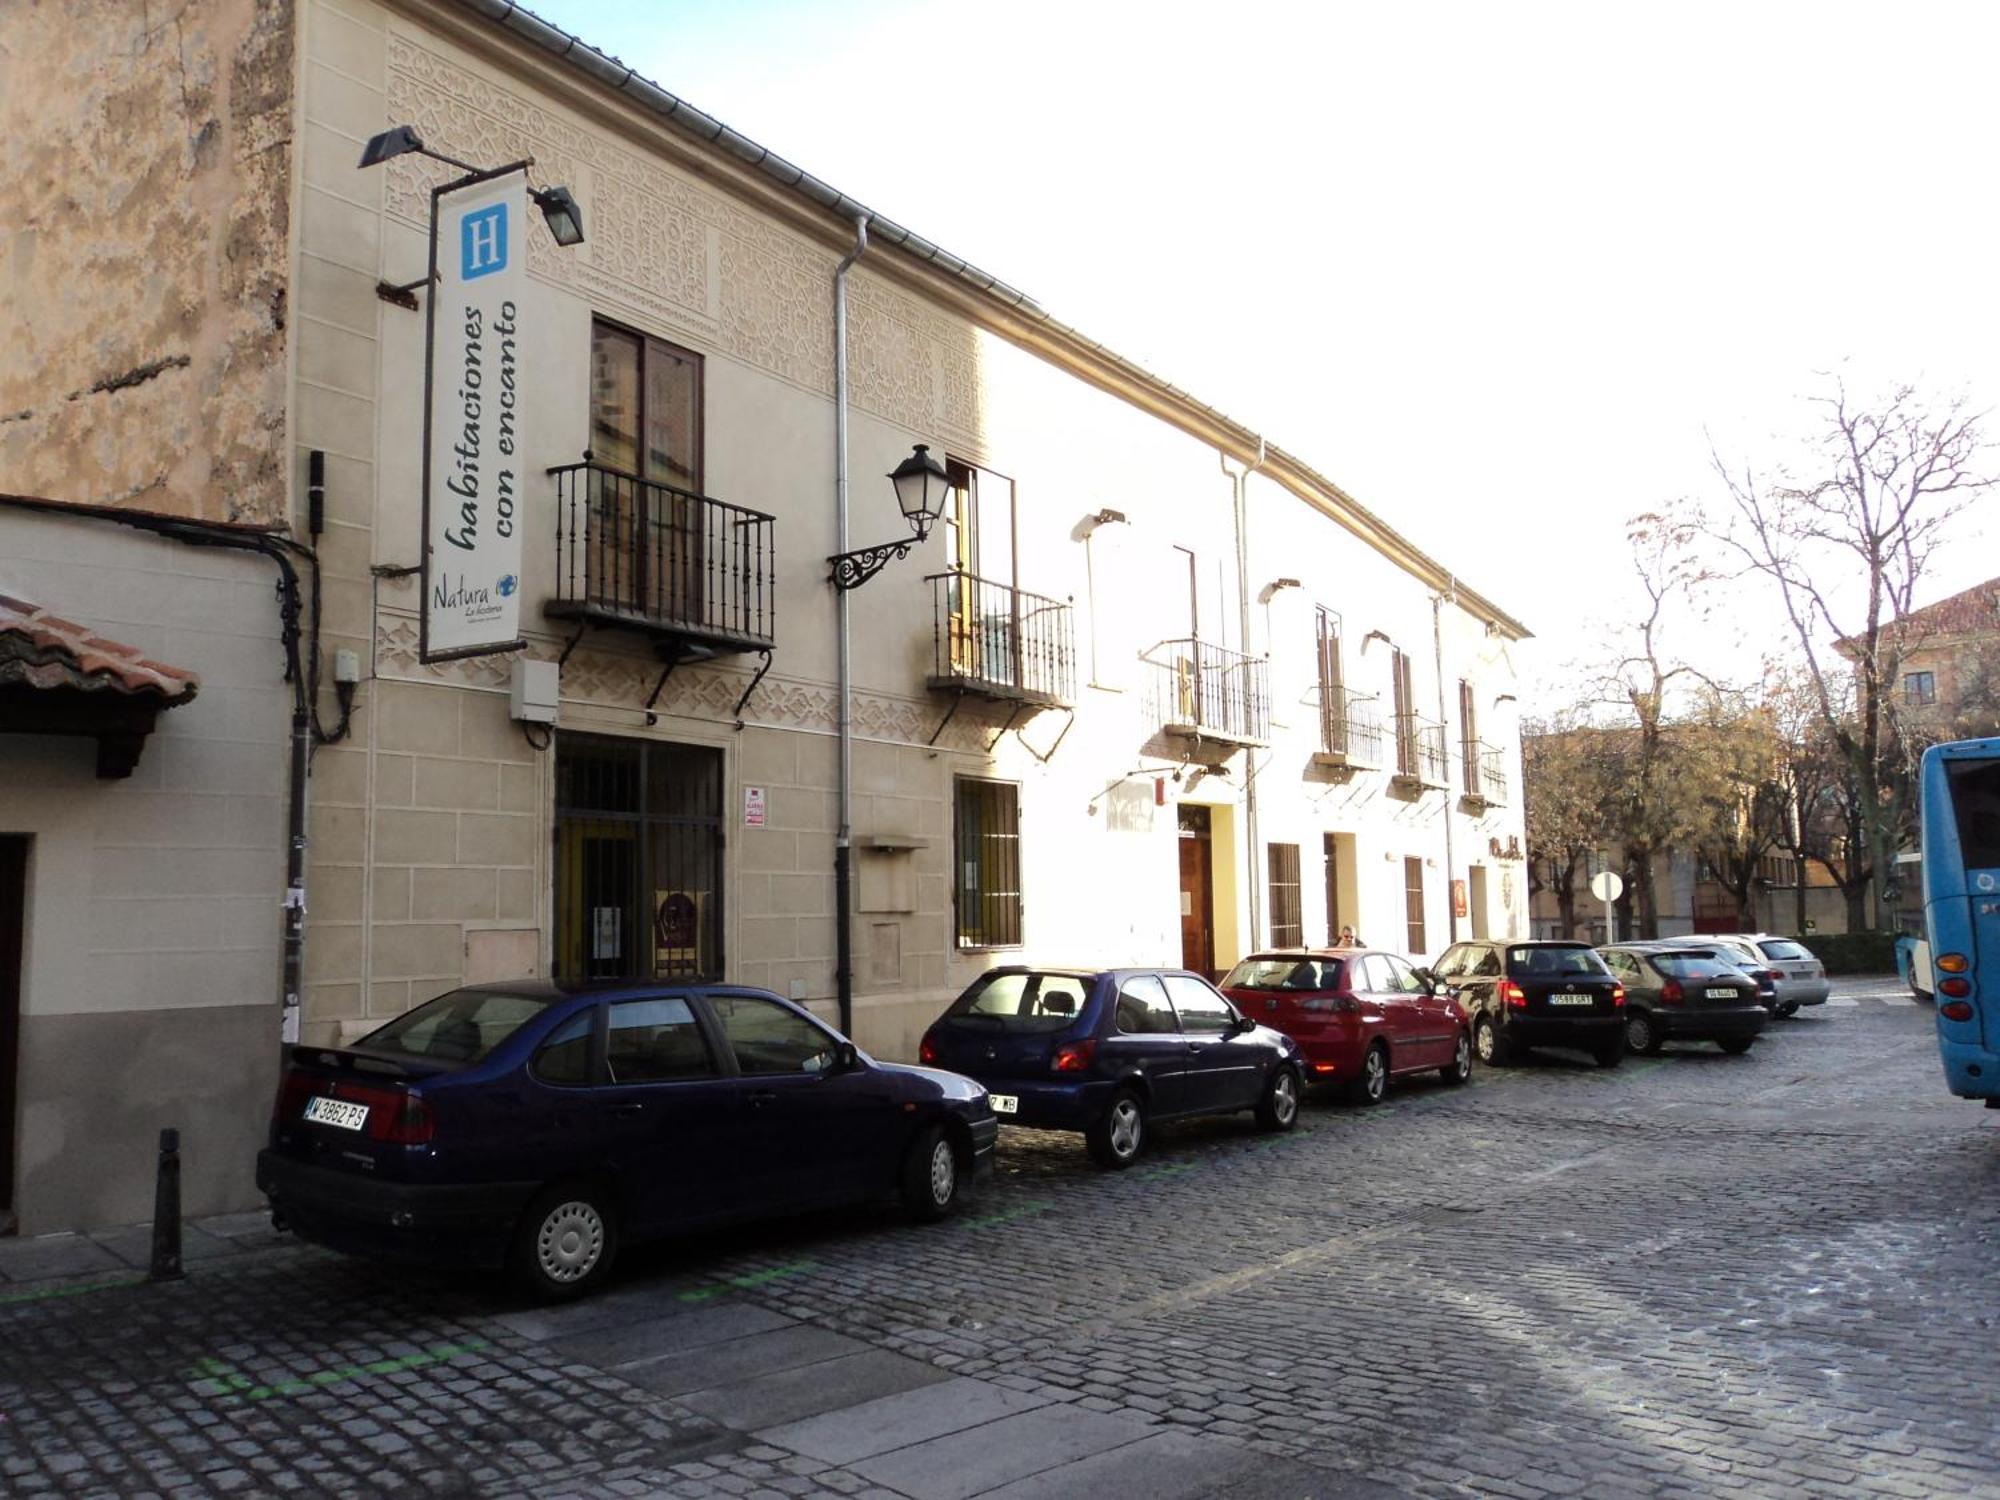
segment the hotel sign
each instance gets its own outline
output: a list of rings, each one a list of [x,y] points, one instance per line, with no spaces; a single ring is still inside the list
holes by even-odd
[[[527,409],[521,367],[527,193],[524,175],[511,171],[503,179],[482,181],[438,197],[427,339],[422,652],[425,661],[518,649]]]

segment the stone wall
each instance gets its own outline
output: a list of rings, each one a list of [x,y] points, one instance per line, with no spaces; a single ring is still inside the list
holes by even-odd
[[[284,423],[295,11],[291,0],[201,0],[151,7],[124,0],[47,0],[7,5],[0,57],[0,137],[8,141],[8,212],[0,233],[0,328],[7,329],[7,358],[0,362],[0,492],[252,524],[285,519]]]

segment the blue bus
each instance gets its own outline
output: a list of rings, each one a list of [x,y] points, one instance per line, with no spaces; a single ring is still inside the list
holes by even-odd
[[[1923,897],[1941,1055],[1951,1092],[2000,1109],[2000,737],[1941,744],[1926,750],[1921,765],[1921,830]]]

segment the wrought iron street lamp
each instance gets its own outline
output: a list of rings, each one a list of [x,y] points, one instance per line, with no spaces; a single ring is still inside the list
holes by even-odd
[[[914,533],[910,538],[834,555],[828,559],[833,568],[832,581],[837,589],[848,590],[856,588],[880,571],[889,561],[906,557],[913,547],[926,539],[932,526],[942,516],[950,485],[946,469],[930,456],[927,445],[919,444],[887,477],[892,481],[902,514]]]

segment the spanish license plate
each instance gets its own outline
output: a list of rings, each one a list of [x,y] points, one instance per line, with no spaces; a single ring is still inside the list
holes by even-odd
[[[989,1103],[995,1114],[1009,1115],[1016,1114],[1018,1110],[1018,1100],[1017,1096],[995,1094],[989,1094]]]
[[[304,1114],[306,1121],[356,1131],[364,1128],[368,1115],[368,1106],[352,1102],[323,1097],[314,1097],[308,1101]]]
[[[1710,987],[1706,989],[1706,997],[1713,999],[1733,999],[1738,997],[1740,992],[1737,988],[1729,986],[1722,987]]]
[[[1550,1005],[1571,1006],[1592,1006],[1596,998],[1589,994],[1575,993],[1554,993],[1547,998]]]

